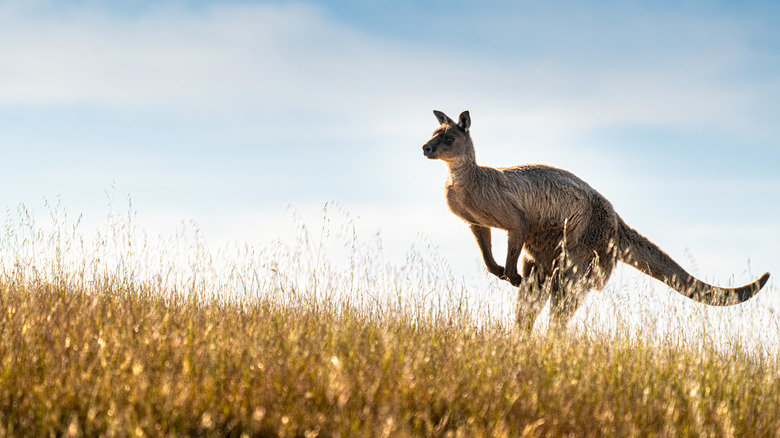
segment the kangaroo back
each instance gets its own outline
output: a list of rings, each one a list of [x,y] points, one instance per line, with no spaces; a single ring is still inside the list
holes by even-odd
[[[664,283],[689,298],[706,304],[720,306],[741,303],[751,298],[766,284],[770,273],[766,273],[753,283],[738,288],[724,288],[710,285],[695,278],[688,273],[668,255],[652,242],[627,225],[623,220],[619,218],[618,233],[618,258],[642,272]]]

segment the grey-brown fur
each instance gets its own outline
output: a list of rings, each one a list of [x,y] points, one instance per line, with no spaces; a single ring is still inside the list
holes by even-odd
[[[446,198],[450,210],[469,224],[478,244],[489,272],[520,287],[518,293],[517,320],[529,329],[548,296],[552,295],[552,317],[564,323],[580,303],[584,291],[603,288],[617,261],[622,261],[663,282],[689,298],[711,305],[728,305],[745,301],[757,293],[769,279],[769,272],[753,283],[739,288],[723,288],[712,286],[695,279],[653,243],[630,227],[619,217],[608,200],[582,180],[567,171],[543,165],[524,165],[508,168],[485,167],[477,165],[469,130],[471,122],[468,110],[461,113],[457,123],[440,111],[433,112],[441,125],[422,149],[426,158],[445,160],[450,172],[446,187]],[[507,258],[503,267],[494,260],[491,248],[491,227],[506,230],[508,237]],[[517,263],[521,256],[522,277],[517,271]]]

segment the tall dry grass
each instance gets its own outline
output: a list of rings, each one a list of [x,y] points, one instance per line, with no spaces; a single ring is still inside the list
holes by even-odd
[[[780,436],[780,370],[776,356],[734,346],[726,350],[696,339],[668,342],[574,327],[566,333],[536,332],[529,337],[516,332],[494,308],[471,301],[444,263],[424,248],[411,249],[406,261],[396,264],[383,260],[380,242],[358,243],[349,220],[328,224],[313,233],[301,224],[296,242],[278,242],[259,249],[247,245],[212,252],[196,229],[186,225],[174,237],[152,241],[134,229],[132,215],[109,215],[105,228],[86,241],[76,221],[70,223],[62,209],[54,205],[49,222],[41,227],[23,208],[7,214],[0,250],[0,435],[9,436],[459,436]],[[335,261],[325,239],[335,237],[340,258]]]

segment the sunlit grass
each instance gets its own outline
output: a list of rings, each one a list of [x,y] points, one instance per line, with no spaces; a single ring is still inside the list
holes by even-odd
[[[24,209],[8,213],[0,253],[0,436],[127,436],[131,435],[260,436],[772,436],[780,434],[780,369],[775,356],[735,347],[724,350],[702,340],[682,337],[668,342],[619,331],[607,332],[573,324],[566,333],[536,332],[528,337],[512,329],[501,313],[471,301],[442,261],[423,249],[410,251],[406,260],[396,265],[382,259],[381,242],[358,243],[349,220],[325,224],[314,236],[301,224],[297,242],[277,242],[259,249],[247,246],[212,252],[194,227],[184,226],[176,236],[151,242],[132,228],[132,216],[110,216],[104,230],[88,240],[60,209],[54,208],[48,225],[40,228]],[[324,235],[339,243],[329,248]]]

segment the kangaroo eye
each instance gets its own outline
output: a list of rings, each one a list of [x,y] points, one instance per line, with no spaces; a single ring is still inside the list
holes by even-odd
[[[454,140],[454,138],[450,136],[447,136],[443,138],[446,143],[452,143]]]

